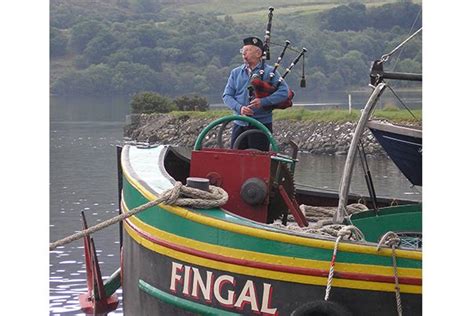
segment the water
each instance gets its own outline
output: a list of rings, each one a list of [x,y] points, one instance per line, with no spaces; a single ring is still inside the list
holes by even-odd
[[[124,116],[128,113],[129,100],[125,98],[109,99],[87,98],[51,98],[50,149],[50,242],[55,241],[82,229],[81,211],[85,212],[89,227],[118,214],[118,199],[116,153],[116,145],[121,145]],[[82,315],[78,302],[78,295],[86,291],[86,277],[82,241],[77,241],[50,252],[50,315]],[[344,157],[336,156],[319,156],[300,154],[300,161],[296,169],[296,183],[337,190],[344,165]],[[388,195],[400,198],[415,198],[421,201],[421,194],[411,186],[389,159],[372,159],[368,161],[374,180],[377,195]],[[119,266],[119,234],[117,226],[112,226],[94,234],[95,241],[103,277],[110,276]],[[354,180],[350,191],[357,193],[368,194],[360,166],[356,165],[354,172]],[[121,303],[117,310],[108,315],[123,315]],[[118,291],[119,299],[122,291]]]
[[[51,183],[50,200],[50,234],[51,242],[60,239],[82,229],[82,224],[80,212],[84,210],[89,227],[118,214],[118,195],[116,170],[115,145],[120,143],[122,123],[101,122],[67,123],[51,123],[50,174]],[[50,310],[52,314],[66,315],[78,313],[77,295],[86,291],[85,270],[82,241],[76,241],[50,253]],[[103,276],[110,276],[119,265],[119,235],[117,226],[111,226],[93,235],[96,246]]]

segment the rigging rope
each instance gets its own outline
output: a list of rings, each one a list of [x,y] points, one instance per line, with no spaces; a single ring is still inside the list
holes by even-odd
[[[226,191],[219,187],[209,185],[209,192],[185,186],[180,182],[178,180],[173,188],[167,190],[160,194],[158,198],[119,215],[110,219],[52,243],[50,243],[49,250],[53,250],[58,247],[79,239],[117,223],[129,217],[149,208],[157,205],[161,203],[168,205],[185,206],[205,209],[218,207],[224,205],[228,199],[228,195]]]
[[[391,86],[386,83],[386,85],[389,89],[394,95],[397,99],[405,108],[412,116],[416,121],[420,121],[419,120],[411,111],[408,107],[395,92],[391,87]]]
[[[402,47],[417,34],[422,30],[422,27],[419,29],[405,40],[389,53],[387,54],[382,55],[381,60],[382,63],[386,62],[396,51]]]
[[[422,7],[420,7],[420,9],[417,14],[413,23],[412,24],[408,33],[409,34],[411,33],[419,17],[422,10]],[[402,55],[403,51],[405,48],[404,46],[403,48],[397,56],[397,58],[392,69],[393,72],[396,67],[396,65],[397,65],[401,55]]]

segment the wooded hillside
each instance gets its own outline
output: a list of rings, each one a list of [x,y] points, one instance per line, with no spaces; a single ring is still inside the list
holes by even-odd
[[[231,69],[241,64],[240,48],[242,38],[251,35],[264,36],[269,4],[275,7],[272,31],[272,42],[283,44],[288,39],[296,49],[307,48],[308,52],[305,58],[305,72],[308,88],[316,91],[341,90],[367,86],[370,63],[394,48],[420,26],[422,21],[421,5],[410,1],[366,1],[354,3],[347,1],[262,1],[231,1],[201,0],[194,1],[150,0],[51,0],[50,17],[51,93],[59,95],[95,95],[132,94],[142,91],[153,91],[166,95],[174,96],[196,93],[201,95],[221,93]],[[421,35],[408,43],[399,57],[395,55],[386,69],[420,73],[422,64]],[[286,79],[293,89],[298,90],[301,68],[300,63]],[[288,52],[281,67],[287,67],[297,53]],[[280,52],[282,47],[272,45],[272,64]]]

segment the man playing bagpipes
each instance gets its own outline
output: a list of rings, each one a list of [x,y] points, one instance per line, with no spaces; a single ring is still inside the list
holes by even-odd
[[[272,72],[273,68],[265,63],[263,59],[264,46],[262,41],[256,36],[244,38],[241,52],[244,64],[232,70],[223,94],[223,100],[225,104],[237,114],[249,116],[259,121],[263,124],[272,132],[272,110],[279,104],[288,100],[289,96],[289,89],[286,83],[276,71]],[[239,146],[239,149],[253,148],[268,152],[269,146],[269,142],[265,135],[260,133],[249,133],[247,137],[243,139]],[[234,121],[231,139],[231,148],[233,148],[235,141],[240,134],[254,127],[243,121]],[[275,82],[275,85],[269,85],[267,93],[262,94],[260,90],[256,94],[255,87],[257,83],[257,78],[266,82]]]

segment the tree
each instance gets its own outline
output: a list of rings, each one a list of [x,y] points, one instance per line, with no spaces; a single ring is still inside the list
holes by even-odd
[[[167,97],[159,95],[161,94],[150,92],[141,92],[133,96],[131,104],[133,114],[134,113],[166,113],[171,111],[175,109],[175,104]]]
[[[149,12],[153,13],[154,12],[159,11],[159,6],[157,2],[158,1],[148,0],[137,0],[136,3],[136,5],[138,12],[142,12],[145,13]]]
[[[91,40],[96,36],[98,32],[104,28],[103,24],[95,20],[88,20],[75,24],[71,29],[71,35],[69,44],[73,50],[74,50],[78,53],[82,53],[86,47],[90,40]]]
[[[117,5],[124,8],[129,8],[129,4],[130,5],[128,1],[129,0],[117,0]]]
[[[73,9],[71,6],[65,5],[55,5],[54,0],[50,1],[51,5],[50,16],[50,26],[55,27],[61,29],[65,29],[69,28],[75,24],[76,24],[80,15],[77,9]]]
[[[202,96],[194,95],[190,97],[188,96],[182,96],[175,99],[174,101],[179,111],[207,111],[209,108],[209,104],[208,99]]]
[[[339,67],[339,72],[342,76],[344,78],[344,82],[348,85],[356,85],[364,80],[368,80],[368,74],[369,64],[364,58],[361,52],[352,50],[347,52],[343,57],[339,59],[338,63]]]
[[[129,49],[120,49],[113,53],[108,56],[105,60],[106,63],[111,66],[114,67],[120,62],[129,62],[129,63],[133,62],[133,58],[131,53]]]
[[[342,76],[337,72],[330,74],[328,80],[328,84],[331,89],[332,90],[336,90],[343,89],[345,86],[345,84]]]
[[[157,83],[159,79],[158,74],[149,67],[145,65],[125,62],[119,62],[114,69],[114,75],[112,79],[112,83],[115,91],[122,94],[133,94],[142,91],[157,91]]]
[[[115,51],[117,48],[117,41],[115,37],[108,31],[102,30],[99,34],[89,41],[85,50],[84,51],[84,55],[87,60],[89,64],[97,64],[105,61],[105,58]]]
[[[132,57],[132,62],[147,65],[152,69],[156,71],[161,71],[162,59],[163,59],[161,50],[154,49],[147,47],[140,47],[133,49],[130,53]]]
[[[133,37],[138,39],[138,40],[140,44],[139,46],[143,46],[147,47],[152,48],[156,47],[156,42],[158,38],[158,34],[157,34],[155,25],[153,24],[141,24],[133,30],[132,31]]]
[[[398,63],[397,68],[396,70],[400,72],[415,73],[420,73],[422,72],[422,68],[421,63],[418,62],[414,60],[410,59],[406,58],[408,59],[404,59]]]
[[[366,8],[364,4],[358,3],[351,3],[348,5],[342,5],[331,9],[327,11],[322,14],[322,28],[337,31],[342,31],[349,30],[358,31],[364,29],[366,26]]]
[[[177,62],[179,58],[183,53],[180,49],[174,48],[156,48],[159,55],[160,54],[161,55],[163,59],[169,62]]]
[[[103,94],[109,95],[114,93],[112,82],[112,78],[114,73],[114,69],[107,65],[103,64],[93,65],[85,70],[85,75],[90,79],[91,83],[91,88],[88,94],[99,95],[105,95]]]
[[[310,83],[315,87],[313,88],[316,92],[321,93],[326,92],[328,89],[328,79],[325,75],[325,74],[319,71],[315,70],[310,73],[307,79],[309,83]]]
[[[56,80],[52,85],[51,90],[52,94],[63,95],[86,95],[90,93],[93,89],[93,84],[88,75],[83,71],[79,71],[73,70],[67,72]]]
[[[68,39],[66,35],[60,30],[56,28],[52,27],[51,26],[50,33],[50,56],[53,57],[58,57],[66,55]]]
[[[410,2],[397,2],[383,5],[379,7],[376,7],[370,10],[368,16],[369,25],[380,30],[390,30],[394,25],[398,25],[403,28],[409,28],[413,25],[414,29],[417,29],[421,27],[422,18],[421,13],[421,6]]]

